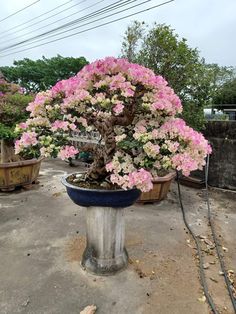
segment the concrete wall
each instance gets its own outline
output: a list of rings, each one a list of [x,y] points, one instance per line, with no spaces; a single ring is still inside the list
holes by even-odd
[[[203,132],[205,136],[209,141],[212,146],[213,151],[210,157],[209,176],[208,183],[213,186],[229,189],[236,190],[236,121],[208,121],[205,132]]]

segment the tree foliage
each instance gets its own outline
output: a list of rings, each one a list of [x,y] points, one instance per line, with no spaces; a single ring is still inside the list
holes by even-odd
[[[143,23],[136,21],[129,26],[124,36],[122,46],[122,56],[128,58],[130,61],[135,62],[150,68],[157,74],[161,75],[168,81],[170,85],[181,99],[184,108],[183,113],[184,119],[193,127],[197,129],[203,128],[204,124],[204,119],[203,108],[210,104],[220,85],[228,79],[232,73],[232,68],[221,67],[216,64],[206,64],[204,59],[200,57],[199,52],[196,48],[194,49],[189,46],[185,38],[180,38],[169,26],[162,24],[155,24],[150,29]]]
[[[29,116],[29,112],[25,111],[28,104],[34,98],[30,95],[25,95],[19,85],[10,83],[6,81],[3,77],[0,77],[0,140],[1,144],[0,163],[10,162],[12,161],[16,161],[20,158],[14,154],[14,146],[13,141],[18,135],[15,131],[16,124],[25,120]]]
[[[23,94],[22,90],[19,85],[8,83],[5,79],[1,78],[0,81],[0,139],[4,139],[9,140],[14,139],[15,135],[14,131],[16,124],[20,122],[25,120],[29,115],[29,114],[26,110],[28,103],[33,100],[33,96]]]
[[[57,55],[57,57],[47,58],[43,56],[42,59],[34,60],[26,58],[18,61],[14,61],[13,66],[9,66],[1,67],[0,69],[8,81],[19,84],[28,92],[35,92],[44,91],[50,88],[55,85],[57,81],[68,78],[74,75],[82,69],[89,62],[83,57],[76,58],[70,57],[64,57]]]
[[[236,104],[236,78],[235,78],[228,82],[227,82],[221,86],[217,92],[217,93],[214,99],[214,103],[217,104]]]

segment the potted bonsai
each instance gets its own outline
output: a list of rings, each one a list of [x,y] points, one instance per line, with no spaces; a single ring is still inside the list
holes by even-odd
[[[176,169],[181,170],[185,175],[189,175],[191,171],[202,167],[205,163],[204,159],[211,149],[207,142],[201,134],[188,127],[182,119],[174,117],[182,111],[180,99],[168,85],[163,77],[155,75],[151,70],[136,64],[131,64],[126,60],[109,57],[103,60],[99,60],[86,66],[74,77],[57,83],[51,90],[37,95],[34,101],[28,106],[32,116],[27,121],[28,130],[22,130],[23,133],[16,146],[18,152],[25,153],[29,149],[39,150],[42,156],[58,156],[63,159],[74,157],[79,151],[68,142],[71,132],[76,129],[82,132],[96,130],[101,134],[101,142],[94,146],[93,163],[86,173],[76,173],[68,175],[62,179],[70,198],[78,205],[87,207],[87,245],[82,260],[82,266],[90,272],[98,274],[111,274],[127,266],[128,256],[124,244],[124,208],[133,204],[139,197],[141,192],[149,192],[153,187],[153,182],[156,178]],[[36,144],[29,146],[24,139],[34,132]]]
[[[19,185],[27,185],[33,182],[37,178],[39,167],[39,160],[26,160],[21,156],[15,154],[14,149],[14,141],[17,136],[17,131],[15,130],[16,124],[26,119],[29,115],[26,110],[27,105],[33,98],[32,96],[23,94],[22,90],[18,85],[9,83],[2,77],[0,79],[0,139],[1,143],[0,152],[0,190],[7,191],[12,190]],[[34,157],[29,152],[27,159]],[[22,127],[25,126],[23,122]]]

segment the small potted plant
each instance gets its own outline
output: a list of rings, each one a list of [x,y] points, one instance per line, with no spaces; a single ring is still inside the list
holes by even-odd
[[[175,114],[180,114],[182,110],[180,99],[168,85],[163,77],[155,75],[151,70],[136,64],[131,64],[126,60],[109,57],[103,60],[99,60],[86,66],[74,77],[57,83],[51,90],[37,95],[34,102],[30,104],[31,118],[27,120],[28,129],[24,131],[21,138],[17,144],[18,151],[23,153],[30,149],[39,149],[42,156],[58,156],[63,159],[69,158],[78,154],[78,150],[69,144],[70,134],[76,129],[82,132],[96,130],[101,134],[101,140],[94,148],[93,156],[94,160],[87,172],[70,174],[63,178],[63,182],[71,199],[78,205],[87,207],[87,245],[82,260],[82,266],[89,271],[98,274],[111,274],[127,266],[128,256],[124,244],[124,208],[133,204],[140,196],[141,192],[149,192],[153,187],[153,181],[162,174],[176,169],[181,170],[185,175],[189,175],[191,171],[202,167],[205,163],[204,158],[210,151],[210,147],[202,135],[189,127],[179,118],[175,118]],[[37,144],[33,146],[25,145],[23,137],[35,131]]]
[[[18,122],[25,121],[29,114],[26,110],[27,105],[33,98],[32,96],[23,94],[22,90],[18,85],[9,83],[2,77],[0,79],[0,138],[1,142],[0,155],[0,190],[5,191],[14,190],[16,186],[23,185],[28,185],[35,181],[38,174],[39,166],[39,161],[35,159],[31,160],[25,160],[25,158],[30,159],[33,157],[30,153],[24,158],[16,154],[14,150],[14,141],[18,134],[15,128]],[[23,122],[22,127],[26,126]]]

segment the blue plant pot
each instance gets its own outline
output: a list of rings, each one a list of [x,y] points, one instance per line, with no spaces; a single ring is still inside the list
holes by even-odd
[[[68,195],[75,204],[86,207],[95,206],[109,207],[118,208],[123,208],[128,207],[134,204],[139,197],[141,193],[141,191],[137,189],[121,190],[123,189],[115,190],[110,190],[88,189],[79,187],[71,184],[66,181],[72,174],[70,174],[63,177],[62,180],[63,185],[66,187]]]

